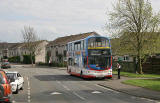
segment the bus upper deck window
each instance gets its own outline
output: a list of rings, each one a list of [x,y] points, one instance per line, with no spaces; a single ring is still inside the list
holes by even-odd
[[[109,47],[110,47],[109,42],[109,40],[106,41],[106,46]]]
[[[101,47],[102,46],[102,42],[98,42],[97,44],[99,45],[96,46]]]
[[[84,41],[81,41],[81,49],[82,51],[84,47],[82,46],[84,46],[83,42],[84,44]]]
[[[92,41],[90,46],[93,47],[94,47],[94,43]]]
[[[103,40],[102,43],[102,47],[106,47],[106,40]]]

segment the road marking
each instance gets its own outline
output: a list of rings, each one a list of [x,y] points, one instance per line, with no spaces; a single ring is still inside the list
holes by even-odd
[[[75,92],[72,93],[81,99],[84,100],[86,99]]]
[[[31,91],[29,78],[27,77],[28,86],[27,90],[28,88],[27,93],[28,91],[27,95],[28,93],[28,103],[32,102],[31,101]]]
[[[95,94],[99,94],[103,92],[98,91],[94,91],[91,93]]]
[[[66,86],[61,83],[61,82],[56,80],[56,82],[63,86],[63,88],[64,88],[69,91],[71,90]]]
[[[28,100],[28,103],[32,102],[30,101],[32,100]]]
[[[56,80],[57,83],[61,84],[61,82]]]
[[[13,100],[12,103],[16,103],[17,102]]]
[[[70,91],[70,90],[67,86],[63,85],[62,85],[66,90]]]
[[[56,95],[63,94],[58,92],[49,93],[52,95]]]
[[[96,86],[107,90],[110,91],[114,92],[115,93],[121,93],[119,92],[106,87],[100,86],[102,85],[95,84]]]
[[[28,96],[28,100],[29,99],[32,97]]]
[[[28,88],[30,88],[30,83],[28,79]]]
[[[160,103],[160,102],[150,99],[146,98],[141,98],[142,100],[146,100],[151,102],[155,102]]]

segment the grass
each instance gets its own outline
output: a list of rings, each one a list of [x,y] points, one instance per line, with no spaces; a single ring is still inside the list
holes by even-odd
[[[139,74],[126,72],[121,72],[120,75],[123,76],[134,78],[160,78],[160,75],[152,74]],[[113,74],[117,74],[117,71],[113,71]]]
[[[122,83],[132,85],[141,87],[146,88],[153,90],[160,91],[160,79],[137,79],[133,80],[127,80],[122,82]]]

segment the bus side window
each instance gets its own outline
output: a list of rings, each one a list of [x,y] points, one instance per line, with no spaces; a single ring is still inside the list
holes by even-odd
[[[81,50],[83,50],[83,43],[85,42],[81,41]]]
[[[71,64],[71,58],[69,58],[68,63],[69,67]]]
[[[76,64],[77,61],[76,59],[77,59],[76,57],[74,60],[74,66],[77,66],[77,62]]]

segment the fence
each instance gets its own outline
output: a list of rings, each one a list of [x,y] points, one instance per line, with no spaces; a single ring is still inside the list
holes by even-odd
[[[143,70],[144,73],[153,74],[160,74],[160,58],[148,58],[146,62],[145,64],[144,62],[143,66],[142,64]],[[136,71],[136,64],[133,62],[121,61],[117,63],[121,63],[120,64],[122,67],[122,71],[128,72],[132,72],[132,73]],[[116,68],[117,61],[113,61],[113,70],[117,69]]]
[[[122,66],[122,71],[129,72],[135,72],[136,64],[135,66],[134,62],[132,62],[120,61],[121,62],[117,62]],[[116,67],[117,61],[113,61],[113,68],[112,66],[113,70],[116,70],[117,66]]]

